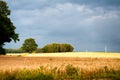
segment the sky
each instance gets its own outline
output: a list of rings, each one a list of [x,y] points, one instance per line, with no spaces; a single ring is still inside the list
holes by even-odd
[[[112,52],[120,52],[120,0],[33,0],[5,0],[8,4],[9,7],[11,11],[11,13],[10,17],[12,21],[16,28],[16,32],[17,34],[18,32],[20,41],[16,43],[12,42],[8,43],[3,47],[8,48],[20,48],[22,45],[25,39],[30,38],[34,38],[39,47],[40,48],[46,45],[46,44],[57,43],[66,43],[70,44],[75,48],[74,51],[104,51],[106,46],[108,52],[114,51]]]

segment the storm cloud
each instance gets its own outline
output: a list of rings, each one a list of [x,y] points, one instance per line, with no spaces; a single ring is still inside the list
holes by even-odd
[[[12,42],[10,43],[6,43],[5,47],[8,48],[17,48],[21,47],[22,44],[26,38],[30,38],[31,37],[35,39],[39,46],[40,47],[42,47],[47,44],[50,43],[56,42],[61,43],[68,43],[72,44],[75,48],[75,51],[87,51],[85,50],[92,51],[104,51],[104,47],[107,46],[108,50],[108,51],[112,51],[119,52],[120,50],[120,23],[120,0],[91,0],[93,1],[85,0],[51,0],[34,0],[36,1],[31,0],[27,1],[23,0],[6,0],[12,12],[10,17],[16,27],[16,32],[19,33],[20,39],[20,41],[16,43]]]

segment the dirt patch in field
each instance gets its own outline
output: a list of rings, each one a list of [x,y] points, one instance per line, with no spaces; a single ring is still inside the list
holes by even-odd
[[[112,69],[116,69],[120,68],[120,59],[114,58],[110,59],[112,58],[79,58],[75,57],[77,58],[63,57],[23,57],[17,56],[19,57],[15,56],[0,56],[0,70],[10,70],[21,69],[25,68],[30,69],[40,68],[38,67],[43,66],[47,68],[56,68],[54,67],[63,68],[63,70],[65,66],[69,64],[71,64],[82,69],[86,69],[91,71],[92,70],[100,69],[101,67],[103,68],[107,66],[108,68]]]

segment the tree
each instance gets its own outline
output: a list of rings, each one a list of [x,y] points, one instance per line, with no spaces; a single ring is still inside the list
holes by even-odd
[[[5,54],[5,52],[3,48],[3,46],[5,42],[9,42],[13,40],[16,42],[17,41],[19,41],[18,36],[19,35],[15,33],[15,29],[16,29],[12,22],[11,21],[10,17],[9,19],[10,11],[11,10],[9,10],[6,2],[1,0],[0,1],[0,54]]]
[[[47,53],[60,52],[72,52],[74,48],[69,44],[64,44],[52,43],[54,44],[49,44],[45,45],[42,49],[43,52]]]
[[[74,49],[72,45],[68,44],[60,44],[60,52],[72,52]]]
[[[31,52],[36,51],[38,46],[33,38],[29,38],[25,40],[21,48],[23,50],[26,52],[33,53]]]
[[[48,44],[46,45],[42,48],[43,52],[48,53],[59,52],[60,45],[56,43],[52,43],[54,44]]]

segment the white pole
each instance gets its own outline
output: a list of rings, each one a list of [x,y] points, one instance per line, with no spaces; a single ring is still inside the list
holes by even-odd
[[[105,44],[105,52],[107,52],[107,46]]]

